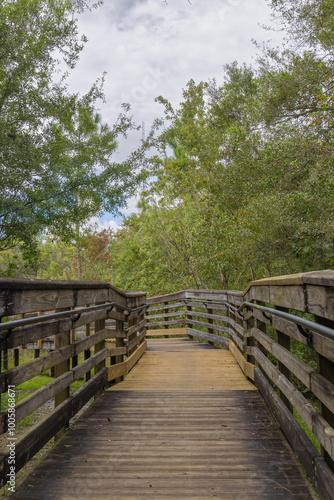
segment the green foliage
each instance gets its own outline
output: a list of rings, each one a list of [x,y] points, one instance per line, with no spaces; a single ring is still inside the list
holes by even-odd
[[[7,250],[0,253],[0,277],[8,277],[13,278],[17,277],[26,278],[32,278],[36,276],[38,265],[35,251],[31,252],[30,253],[26,247],[18,248]]]
[[[320,443],[304,421],[300,416],[296,410],[294,408],[293,412],[293,416],[297,421],[300,426],[304,431],[312,443],[318,451],[320,454],[321,452],[321,447]]]
[[[150,139],[156,154],[150,159],[153,176],[150,187],[143,195],[141,214],[130,218],[124,229],[115,235],[112,246],[114,256],[112,276],[119,287],[144,288],[152,293],[161,293],[187,287],[210,288],[244,288],[250,280],[280,274],[327,268],[334,262],[333,217],[334,97],[332,87],[334,77],[332,28],[333,2],[314,0],[292,2],[272,0],[273,16],[290,34],[290,44],[282,49],[263,48],[255,69],[235,63],[225,66],[225,81],[219,86],[215,81],[196,84],[192,79],[183,93],[183,100],[177,110],[162,96],[157,99],[165,108],[164,130]]]
[[[289,33],[292,39],[297,41],[299,45],[303,44],[304,46],[324,50],[332,51],[334,40],[334,5],[333,0],[270,0],[270,3],[273,8],[273,16]]]
[[[74,279],[74,256],[75,250],[74,246],[66,244],[60,239],[53,241],[50,239],[46,239],[40,243],[38,250],[38,257],[39,261],[37,278],[44,279],[58,279],[69,280]]]
[[[0,14],[0,173],[2,184],[0,194],[0,251],[21,244],[32,249],[37,236],[45,229],[70,240],[74,236],[76,224],[100,213],[104,210],[115,211],[137,183],[137,177],[130,164],[121,165],[111,162],[111,156],[116,146],[116,139],[119,134],[124,134],[133,126],[125,108],[116,124],[111,128],[101,122],[95,110],[97,99],[103,99],[102,85],[104,79],[95,82],[89,92],[84,96],[69,93],[65,83],[66,74],[59,73],[61,59],[65,60],[69,69],[73,69],[86,39],[79,36],[75,15],[89,8],[89,2],[78,0],[59,1],[51,0],[8,0],[3,2]]]

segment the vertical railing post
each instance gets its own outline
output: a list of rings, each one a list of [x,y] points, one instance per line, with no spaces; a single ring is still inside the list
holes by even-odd
[[[145,319],[146,311],[145,309],[140,315],[138,318],[138,321],[139,323]],[[143,328],[143,330],[146,330],[147,328],[147,319]],[[141,340],[140,344],[141,344],[145,341],[145,337]]]
[[[247,330],[248,330],[252,329],[255,325],[255,320],[253,316],[252,316],[248,318],[246,322],[246,326]],[[246,343],[248,347],[255,347],[255,341],[254,337],[247,337],[246,339]],[[247,361],[252,364],[255,365],[255,357],[252,355],[247,354]]]
[[[227,306],[226,312],[226,316],[230,318],[235,321],[236,321],[236,316],[233,311],[229,308]],[[235,333],[235,327],[234,329],[231,323],[230,326],[229,324],[230,328],[230,329],[234,331]],[[231,339],[231,336],[228,337]]]
[[[209,314],[213,314],[213,310],[207,306],[206,307],[207,313]],[[214,334],[214,329],[210,328],[208,328],[208,333],[210,334]],[[208,323],[213,325],[213,323],[214,323],[212,318],[208,318]],[[209,340],[209,345],[213,346],[214,344],[214,342],[210,341]]]
[[[14,367],[18,367],[19,365],[19,348],[15,348],[17,349],[14,349]]]
[[[58,349],[62,347],[70,344],[70,331],[64,331],[56,334],[54,339],[55,349]],[[70,367],[70,360],[65,360],[55,366],[55,377],[57,378],[69,371]],[[69,386],[60,392],[55,396],[55,406],[58,406],[66,400],[69,396]],[[61,438],[65,431],[66,427],[65,425],[55,436],[55,441]],[[70,310],[70,308],[62,308],[55,311],[60,312]]]
[[[168,314],[169,312],[169,308],[165,309],[164,310],[164,317],[164,321],[168,321],[168,316],[165,316],[165,314]],[[169,327],[169,325],[164,325],[164,329],[166,329],[166,331]],[[164,302],[164,306],[168,306],[169,302]],[[165,338],[168,338],[168,335],[164,335]]]
[[[235,320],[237,324],[241,326],[243,329],[244,327],[244,322],[243,317],[239,316],[241,315],[236,314],[235,316]],[[240,338],[243,336],[236,330],[236,335]]]
[[[76,333],[75,331],[75,327],[73,325],[73,327],[70,334],[70,340],[71,344],[75,343],[76,339],[75,337]],[[72,369],[78,365],[78,355],[74,355],[72,358]],[[75,309],[74,307],[71,309]]]
[[[91,355],[91,353],[90,348],[84,351],[84,357],[85,361],[89,359]],[[91,324],[89,323],[88,322],[85,326],[86,333],[86,337],[88,337],[90,336],[90,332]],[[87,382],[91,377],[91,371],[89,370],[85,375],[85,382]]]
[[[277,343],[289,351],[291,350],[291,344],[289,336],[277,330],[276,331],[276,337]],[[280,361],[278,361],[278,369],[290,382],[291,378],[291,373],[289,369]],[[279,397],[287,407],[292,414],[293,412],[293,406],[288,399],[280,389],[279,391]],[[276,309],[285,312],[289,313],[289,309],[277,306]]]
[[[95,333],[105,329],[105,318],[95,321],[95,327],[94,329]],[[95,345],[94,350],[94,354],[98,353],[100,350],[104,349],[105,343],[104,339],[102,341],[96,344]],[[105,367],[105,359],[98,364],[94,367],[94,375],[98,373],[100,371]],[[102,394],[103,390],[103,388],[102,388],[95,394],[94,399],[95,400]]]
[[[3,351],[3,369],[4,371],[8,370],[8,356],[7,341],[5,341],[5,347]]]
[[[257,318],[256,321],[256,325],[259,330],[264,333],[267,334],[267,327],[266,323],[262,321]],[[257,346],[260,351],[267,357],[268,355],[268,351],[264,348],[260,342],[257,342]],[[268,377],[264,370],[263,370],[261,366],[260,365],[260,369],[268,381]],[[265,306],[265,303],[257,300],[256,303],[260,305]]]
[[[192,306],[188,306],[187,304],[186,309],[187,311],[191,312],[192,310]],[[192,324],[187,322],[187,328],[192,328]],[[188,314],[187,313],[187,317],[188,321],[190,319],[191,321],[192,317],[192,316]]]
[[[0,375],[2,371],[2,366],[3,356],[1,348],[0,351]],[[0,392],[0,412],[2,412],[2,396]],[[0,322],[1,324],[3,319],[1,316],[0,318]]]
[[[136,318],[130,319],[128,322],[128,327],[131,327],[135,325],[138,321],[138,317]],[[137,335],[137,331],[136,331],[128,337],[128,342],[134,340]],[[136,346],[134,346],[128,351],[127,356],[129,356],[136,350]]]
[[[35,359],[39,357],[40,355],[40,350],[41,350],[43,346],[42,341],[43,343],[43,339],[38,339],[37,344],[37,349],[34,350],[34,357]],[[38,311],[38,315],[39,317],[42,316],[42,311]]]
[[[334,385],[334,362],[319,354],[317,354],[317,358],[318,370],[319,374],[323,376],[327,380]],[[327,422],[330,426],[334,428],[334,415],[321,401],[319,407],[319,412]],[[329,328],[334,329],[334,321],[329,320],[323,317],[315,316],[315,321],[320,324]],[[322,455],[329,466],[334,473],[334,461],[331,457],[323,447],[321,447]]]
[[[116,330],[119,331],[124,331],[124,321],[120,320],[116,320]],[[125,343],[123,338],[116,338],[116,348],[119,347],[124,347]],[[117,364],[123,362],[125,356],[121,355],[117,355],[119,356],[115,356],[115,364]],[[116,379],[115,380],[115,384],[119,383],[120,382],[124,379],[124,376],[121,376]],[[116,309],[117,312],[123,313],[123,312],[122,308],[118,307]]]

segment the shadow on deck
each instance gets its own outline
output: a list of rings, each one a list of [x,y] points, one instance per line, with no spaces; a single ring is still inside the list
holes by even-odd
[[[130,499],[255,499],[312,499],[316,497],[302,469],[256,388],[247,380],[230,352],[188,339],[149,339],[147,351],[124,381],[104,393],[77,422],[74,426],[9,498],[30,499]]]

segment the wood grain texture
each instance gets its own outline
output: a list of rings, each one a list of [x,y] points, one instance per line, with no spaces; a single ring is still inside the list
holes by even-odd
[[[207,340],[208,341],[224,347],[228,347],[229,345],[229,339],[226,337],[211,334],[195,329],[191,328],[187,328],[187,332],[190,337],[192,337],[203,340]]]
[[[49,415],[25,434],[23,438],[16,444],[16,454],[15,461],[16,471],[20,470],[40,449],[45,444],[77,413],[98,390],[106,384],[107,380],[107,370],[106,368],[92,378],[65,401],[61,404]],[[9,452],[3,457],[8,461]],[[8,471],[8,464],[5,464],[5,472]],[[1,486],[3,483],[4,475],[1,478]],[[45,492],[43,498],[49,498]],[[22,495],[17,498],[24,498]]]
[[[334,459],[334,430],[314,408],[292,383],[284,377],[258,348],[254,348],[253,352],[262,370],[277,386],[281,390],[288,400],[293,406],[328,453],[331,458]],[[291,422],[295,422],[293,417],[290,413],[290,418]]]
[[[107,302],[112,301],[132,308],[142,305],[146,302],[146,292],[125,292],[116,288],[108,283],[47,280],[23,279],[0,278],[0,315],[8,316],[16,314],[21,314],[25,312],[33,312],[57,309],[65,307],[72,307],[101,302]]]
[[[8,385],[18,385],[27,380],[44,372],[60,362],[67,360],[73,356],[77,355],[83,351],[88,349],[95,344],[104,340],[108,335],[108,330],[103,330],[84,339],[67,346],[65,346],[41,357],[9,370],[5,373],[0,374],[0,387],[3,383],[5,392]]]
[[[71,500],[86,498],[102,499],[113,498],[118,500],[203,499],[218,498],[228,500],[289,499],[314,500],[315,496],[285,440],[258,393],[244,377],[230,353],[187,339],[151,339],[146,352],[131,373],[137,375],[132,381],[130,373],[122,383],[104,393],[37,467],[12,497],[22,500],[43,499]],[[228,374],[245,384],[241,390],[223,390],[223,381]],[[149,387],[148,363],[153,367],[160,368],[160,380],[154,379],[156,387]],[[220,376],[203,377],[203,372],[196,374],[199,363],[208,371],[214,371]],[[168,372],[163,375],[168,359],[171,364]],[[207,386],[210,377],[211,389]]]
[[[177,336],[187,336],[187,328],[169,328],[168,331],[168,337]],[[146,335],[148,337],[154,337],[166,335],[165,330],[166,329],[156,329],[152,330],[147,330]]]

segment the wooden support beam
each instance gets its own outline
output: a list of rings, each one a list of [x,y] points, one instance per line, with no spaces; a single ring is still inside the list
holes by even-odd
[[[188,320],[186,324],[187,325],[187,329],[191,328],[192,326],[189,321],[192,319],[192,316],[188,314],[187,313],[187,318]],[[192,311],[192,306],[187,305],[186,308],[187,311],[190,312]]]
[[[208,333],[211,334],[215,334],[215,330],[214,329],[209,327],[208,329]],[[213,315],[213,310],[209,308],[207,308],[207,312],[209,315]],[[209,317],[208,319],[208,323],[213,325],[214,323],[213,319]],[[214,344],[213,342],[209,341],[209,344],[213,346]]]
[[[90,331],[91,326],[90,323],[87,323],[85,327],[86,335],[86,337],[89,337],[91,332]],[[91,354],[91,353],[90,349],[86,349],[84,352],[84,359],[87,360],[90,358]],[[85,375],[85,381],[87,382],[91,377],[91,371],[88,371]]]
[[[70,345],[70,330],[56,334],[54,339],[55,349],[58,349],[65,346]],[[70,368],[70,364],[69,360],[64,360],[55,366],[55,378],[59,377],[68,372]],[[55,405],[56,407],[62,404],[69,396],[69,386],[58,393],[55,397]],[[65,432],[68,421],[65,426],[55,435],[55,440],[59,440]],[[71,308],[63,308],[55,312],[60,312],[65,311]]]
[[[95,334],[101,331],[105,330],[105,320],[104,318],[96,321],[94,331],[95,329]],[[98,374],[105,366],[105,359],[104,359],[94,367],[94,375]],[[95,344],[94,351],[95,354],[104,349],[105,345],[104,339],[103,341],[102,339],[99,343]],[[103,390],[103,388],[101,388],[96,394],[94,397],[95,400],[102,394]]]
[[[124,331],[124,321],[120,320],[116,320],[116,330],[120,331]],[[116,338],[116,348],[121,347],[125,347],[125,345],[124,338]],[[114,364],[116,365],[122,363],[124,359],[124,355],[119,355],[114,357]],[[123,378],[124,373],[114,379],[116,384],[122,381],[124,377]],[[120,308],[116,308],[117,313],[122,311]]]
[[[254,365],[248,362],[244,357],[232,340],[230,338],[229,343],[229,348],[243,372],[247,377],[253,381],[254,381]]]
[[[334,384],[334,362],[326,358],[325,356],[318,354],[317,357],[318,370],[319,374],[332,384]],[[324,403],[320,402],[320,406],[319,410],[324,419],[329,423],[332,428],[334,428],[334,412],[329,409]],[[334,321],[322,317],[316,316],[315,319],[317,323],[321,324],[330,328],[334,329]],[[322,448],[322,455],[324,459],[332,471],[334,472],[334,461],[324,448]]]
[[[14,367],[18,367],[19,365],[19,356],[20,352],[19,349],[15,349],[13,350],[14,362]]]
[[[164,307],[165,305],[164,309],[165,313],[164,320],[166,322],[168,322],[168,315],[169,311],[168,306],[169,302],[164,302]],[[163,326],[165,327],[163,328],[167,330],[169,327],[168,323]],[[165,337],[166,338],[168,338],[166,334]]]
[[[176,328],[174,329],[169,329],[168,333],[168,337],[179,336],[187,336],[187,328]],[[165,329],[155,329],[153,330],[147,330],[146,335],[148,337],[159,337],[164,336]]]
[[[145,340],[136,350],[131,356],[121,363],[115,365],[108,368],[108,380],[110,381],[114,380],[123,379],[126,374],[131,370],[147,349],[147,341]]]
[[[249,330],[254,327],[255,323],[254,317],[252,316],[247,320],[246,325],[247,330]],[[253,336],[249,336],[251,337],[246,337],[246,345],[251,348],[255,346],[255,340]],[[252,364],[255,365],[255,359],[253,355],[249,355],[248,353],[247,357],[247,361]]]
[[[262,320],[261,316],[264,316],[261,314],[260,319],[258,318],[256,319],[256,323],[258,330],[259,330],[265,334],[267,333],[267,326],[266,322]],[[267,358],[268,352],[262,344],[258,343],[257,344],[259,349]],[[265,306],[265,303],[257,300],[256,302],[257,304]],[[260,366],[260,368],[266,378],[267,376]]]
[[[290,352],[291,348],[290,343],[290,337],[286,335],[278,330],[276,330],[276,337],[277,343],[285,349]],[[282,361],[278,361],[278,369],[290,382],[291,378],[291,373],[289,369],[285,365]],[[281,391],[279,389],[279,396],[292,414],[293,411],[293,406]],[[281,307],[277,307],[278,310],[289,313],[289,309]]]

